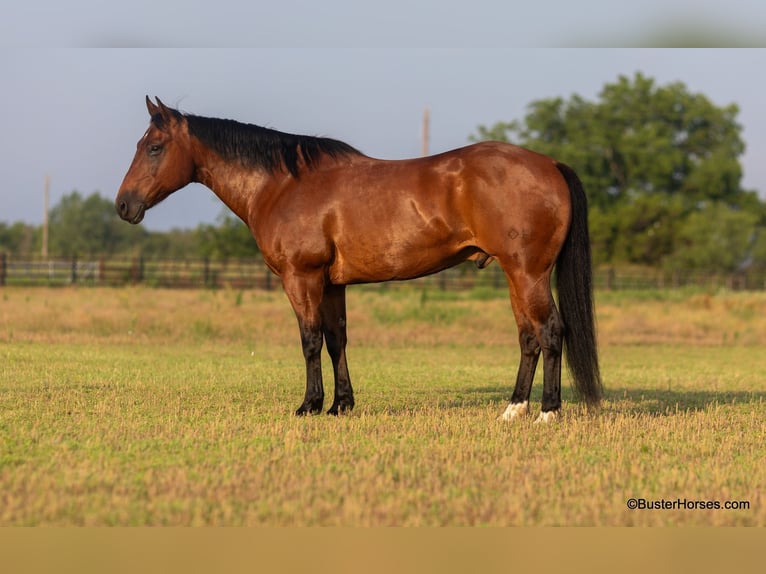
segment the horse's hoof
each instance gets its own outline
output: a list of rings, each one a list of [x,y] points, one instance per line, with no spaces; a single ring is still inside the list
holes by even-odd
[[[352,398],[351,400],[342,400],[338,402],[333,404],[327,412],[328,415],[338,416],[338,415],[351,412],[354,406],[354,402]]]
[[[535,425],[536,424],[544,423],[545,424],[553,422],[560,418],[561,414],[560,408],[556,410],[548,411],[541,412],[535,421]]]
[[[510,421],[527,416],[529,413],[529,405],[528,400],[520,403],[510,403],[502,415],[498,416],[498,420]]]
[[[310,404],[303,403],[295,412],[295,416],[303,416],[317,414],[321,413],[322,407],[320,402],[318,405],[314,404]]]

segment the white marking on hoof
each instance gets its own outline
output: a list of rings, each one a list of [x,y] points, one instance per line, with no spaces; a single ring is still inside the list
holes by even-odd
[[[499,418],[500,420],[511,421],[517,418],[525,416],[529,414],[529,405],[528,400],[520,403],[510,403],[504,412]]]
[[[560,410],[552,410],[554,411],[541,412],[538,417],[535,421],[535,424],[543,423],[546,424],[554,421],[560,417]]]

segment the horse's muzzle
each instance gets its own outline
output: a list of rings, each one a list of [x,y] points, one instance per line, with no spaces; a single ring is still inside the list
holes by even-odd
[[[115,202],[115,207],[118,214],[122,219],[132,224],[138,224],[143,220],[146,209],[146,204],[140,201],[132,201],[129,196],[120,197],[119,194]]]

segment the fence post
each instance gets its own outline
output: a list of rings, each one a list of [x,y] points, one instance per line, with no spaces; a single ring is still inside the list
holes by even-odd
[[[77,283],[77,255],[73,255],[71,263],[71,266],[70,281],[73,285]]]
[[[7,256],[5,252],[0,252],[0,286],[5,286],[6,282],[7,262]]]
[[[616,286],[615,287],[616,281],[616,272],[614,267],[610,267],[607,274],[606,285],[607,290],[615,290]]]
[[[131,284],[137,284],[141,282],[143,278],[143,255],[138,256],[133,258],[131,265]]]

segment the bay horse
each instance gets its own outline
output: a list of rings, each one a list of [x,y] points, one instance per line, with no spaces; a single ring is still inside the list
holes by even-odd
[[[602,392],[595,335],[586,193],[573,169],[547,156],[503,142],[482,142],[429,157],[393,161],[370,158],[346,143],[328,138],[296,135],[234,121],[185,114],[145,97],[151,120],[114,202],[120,218],[137,225],[149,209],[192,181],[206,185],[249,227],[269,268],[280,278],[298,322],[306,370],[306,392],[296,416],[322,412],[324,395],[320,357],[324,339],[334,372],[334,399],[328,413],[335,415],[354,408],[354,396],[346,360],[347,336],[345,290],[349,284],[405,280],[432,274],[470,259],[481,269],[496,259],[508,279],[511,304],[517,325],[521,355],[514,391],[501,419],[510,420],[529,414],[529,397],[540,353],[544,362],[542,406],[537,421],[548,422],[561,413],[561,350],[565,349],[576,392],[590,407],[599,404]],[[555,265],[560,312],[551,292],[551,276]]]

